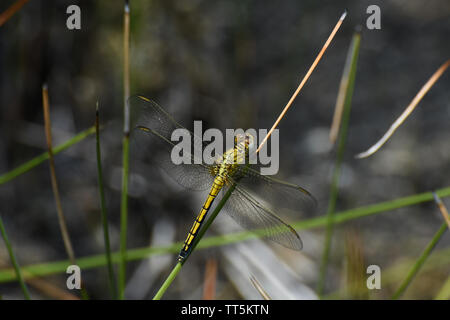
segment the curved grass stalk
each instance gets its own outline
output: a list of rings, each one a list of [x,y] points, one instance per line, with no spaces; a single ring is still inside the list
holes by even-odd
[[[390,138],[400,126],[409,116],[413,112],[417,105],[450,65],[450,60],[447,60],[430,78],[424,85],[417,94],[404,111],[396,120],[391,126],[385,134],[373,145],[365,151],[355,155],[355,158],[366,158],[372,155],[378,151]]]

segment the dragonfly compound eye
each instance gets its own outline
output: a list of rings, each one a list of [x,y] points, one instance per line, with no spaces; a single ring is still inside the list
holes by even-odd
[[[246,134],[245,137],[245,142],[246,146],[250,147],[248,148],[253,148],[254,146],[254,139],[252,135],[248,134]]]
[[[246,136],[242,134],[236,134],[234,138],[234,145],[237,146],[241,146],[245,144],[246,144]]]

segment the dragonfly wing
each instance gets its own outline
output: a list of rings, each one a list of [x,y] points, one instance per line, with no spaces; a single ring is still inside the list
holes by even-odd
[[[155,163],[165,171],[171,177],[181,185],[186,188],[193,190],[206,190],[211,186],[213,178],[210,172],[210,166],[202,163],[201,161],[196,161],[191,153],[186,154],[190,161],[187,163],[175,164],[171,157],[172,153],[186,152],[186,150],[182,150],[180,146],[171,141],[172,132],[177,129],[183,129],[190,134],[190,143],[191,147],[198,146],[199,150],[203,150],[203,143],[200,137],[196,136],[188,130],[179,124],[165,111],[156,103],[142,96],[131,96],[128,101],[130,107],[131,125],[132,154],[139,157],[144,161],[149,161]]]
[[[296,220],[311,214],[316,211],[317,201],[309,191],[298,185],[287,182],[268,176],[260,174],[258,166],[253,166],[240,165],[233,176],[235,181],[238,181],[239,186],[257,195],[262,199],[269,203],[273,211],[278,212],[283,212]]]
[[[263,233],[267,238],[280,244],[288,248],[296,250],[301,250],[303,246],[300,236],[297,233],[291,226],[284,222],[262,201],[258,200],[247,191],[238,185],[237,185],[224,207],[228,215],[232,217],[236,222],[246,229],[262,231],[259,229],[264,229]],[[223,195],[229,187],[224,187]]]

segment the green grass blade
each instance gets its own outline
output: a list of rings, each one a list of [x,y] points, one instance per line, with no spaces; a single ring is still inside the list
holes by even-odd
[[[40,155],[34,158],[14,169],[4,174],[0,175],[0,185],[4,184],[25,173],[29,171],[50,158],[48,152],[45,152]],[[96,131],[94,126],[88,129],[81,132],[75,136],[61,144],[53,148],[53,154],[55,155],[65,150],[83,140]]]
[[[11,245],[8,238],[1,216],[0,217],[0,232],[3,238],[11,260],[11,262],[14,268],[15,274],[18,280],[23,292],[25,299],[30,300],[30,295],[27,287],[24,281],[21,270],[16,259]]]
[[[109,280],[109,284],[113,299],[117,299],[117,291],[111,254],[108,223],[104,191],[103,178],[103,174],[101,160],[100,134],[99,123],[99,117],[98,104],[97,102],[96,117],[95,125],[96,131],[96,146],[97,166],[99,190],[101,211],[101,215],[104,237],[105,249],[108,271]]]
[[[176,277],[181,269],[182,265],[182,263],[178,261],[176,265],[167,278],[154,297],[153,300],[160,300],[168,288]]]
[[[343,76],[341,81],[348,84],[344,86],[345,94],[342,119],[342,124],[338,140],[337,153],[331,186],[330,197],[327,213],[327,224],[325,241],[320,268],[317,289],[318,296],[322,295],[325,282],[333,232],[334,226],[334,218],[335,210],[338,194],[338,189],[341,166],[344,154],[350,115],[351,105],[356,74],[360,43],[360,33],[356,32],[353,37],[349,50]]]
[[[448,228],[447,224],[448,223],[444,222],[434,236],[421,255],[414,264],[406,277],[392,297],[393,300],[396,300],[400,298],[406,290],[413,280],[427,259],[430,255],[432,251]]]
[[[160,300],[163,295],[181,269],[182,266],[187,260],[200,242],[204,235],[211,225],[214,220],[217,216],[234,190],[236,186],[234,183],[227,191],[212,213],[211,212],[210,218],[206,221],[204,225],[199,231],[197,236],[194,240],[191,251],[185,258],[182,262],[178,262],[175,267],[172,271],[169,276],[160,288],[156,294],[153,299],[156,300]]]
[[[47,84],[43,84],[42,89],[43,108],[45,136],[46,136],[49,159],[48,164],[49,162],[50,176],[52,189],[54,196],[58,222],[65,249],[70,261],[71,265],[77,265],[73,246],[70,237],[66,220],[62,205],[56,173],[54,156],[53,152],[51,123],[50,112],[49,93]],[[80,291],[80,292],[83,299],[87,300],[88,298],[87,292],[83,284]]]
[[[129,127],[130,123],[129,116],[129,110],[127,100],[130,94],[129,61],[129,44],[130,22],[130,13],[128,1],[125,1],[124,10],[124,39],[123,43],[124,65],[123,81],[124,89],[124,103],[123,107],[124,121],[123,134],[124,132],[123,143],[123,161],[122,182],[121,205],[121,215],[120,222],[121,226],[120,237],[120,254],[121,260],[119,265],[118,288],[118,296],[120,300],[124,299],[126,276],[127,250],[127,232],[128,210],[128,188],[129,166],[129,145],[130,131]]]
[[[129,164],[129,136],[125,136],[123,139],[123,162],[122,185],[121,201],[120,234],[120,253],[119,276],[118,285],[119,295],[119,299],[124,299],[124,294],[126,278],[127,249],[127,233],[128,211],[128,186]]]
[[[365,217],[415,205],[434,200],[433,194],[430,191],[376,204],[360,207],[336,213],[334,219],[334,224],[339,224]],[[235,243],[258,237],[257,233],[249,231],[235,233],[205,238],[198,244],[197,249],[216,247]],[[174,254],[179,252],[182,242],[178,242],[168,246],[156,247],[146,247],[133,249],[127,251],[127,261],[132,261],[144,259],[153,256],[167,254]],[[63,261],[49,262],[22,267],[22,269],[25,273],[25,279],[37,276],[45,276],[53,274],[65,272],[69,261],[65,260]],[[85,270],[105,266],[107,262],[105,254],[94,255],[78,258],[77,262],[81,269]],[[292,224],[293,227],[298,230],[311,229],[323,227],[327,225],[327,215],[302,221]],[[0,270],[0,283],[9,282],[16,280],[16,276],[13,269]],[[450,186],[439,190],[435,193],[441,198],[450,197]],[[112,254],[112,263],[119,263],[120,259],[120,252],[116,252]]]

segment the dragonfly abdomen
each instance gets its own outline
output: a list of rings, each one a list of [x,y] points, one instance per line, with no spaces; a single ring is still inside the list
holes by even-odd
[[[185,241],[182,249],[179,254],[178,260],[182,261],[186,258],[190,251],[195,238],[197,235],[201,225],[210,209],[213,202],[222,188],[224,184],[224,179],[221,175],[217,175],[212,186],[207,198],[203,205],[192,226]]]

